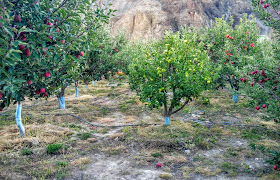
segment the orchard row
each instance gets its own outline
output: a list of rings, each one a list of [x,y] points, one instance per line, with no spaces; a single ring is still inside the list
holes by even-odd
[[[0,15],[0,23],[1,57],[0,108],[3,109],[13,103],[18,103],[16,120],[23,136],[24,130],[21,120],[21,102],[28,98],[47,98],[53,95],[57,96],[60,108],[65,108],[64,91],[71,83],[75,83],[77,96],[79,79],[87,84],[92,81],[96,81],[113,76],[116,72],[121,71],[128,75],[131,89],[135,90],[140,97],[141,101],[147,104],[151,108],[165,108],[163,113],[166,125],[169,124],[171,115],[181,110],[194,98],[198,98],[205,91],[214,90],[228,85],[232,88],[234,102],[238,102],[238,94],[245,93],[251,100],[257,110],[267,111],[268,119],[278,120],[280,114],[279,81],[278,42],[261,39],[254,19],[245,15],[235,27],[233,27],[233,17],[227,23],[223,18],[219,18],[209,27],[196,30],[192,28],[183,28],[177,33],[166,32],[164,39],[147,43],[134,43],[126,44],[126,39],[122,36],[111,37],[109,32],[104,26],[113,11],[107,8],[99,9],[93,6],[93,2],[80,0],[74,2],[70,1],[42,1],[35,3],[31,0],[9,3],[1,2],[2,9]],[[262,7],[263,2],[252,2],[267,17],[270,7],[276,9],[276,5],[265,1],[271,6]]]

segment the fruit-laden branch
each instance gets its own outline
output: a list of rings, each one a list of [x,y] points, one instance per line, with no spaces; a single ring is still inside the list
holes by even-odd
[[[255,66],[255,68],[262,69],[269,72],[276,74],[274,75],[279,75],[280,77],[280,74],[278,74],[275,72],[267,68],[258,66]],[[279,69],[280,69],[280,68],[279,67]]]
[[[186,102],[178,109],[172,112],[171,114],[174,114],[181,110],[188,104],[189,100],[186,100],[188,101],[184,101]]]
[[[280,97],[274,93],[270,90],[268,90],[270,89],[265,86],[260,84],[258,84],[259,86],[263,88],[263,89],[268,91],[271,95],[279,101],[280,101]]]

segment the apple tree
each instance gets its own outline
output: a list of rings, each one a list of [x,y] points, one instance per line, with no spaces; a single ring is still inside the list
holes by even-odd
[[[255,21],[252,19],[248,19],[246,14],[244,14],[243,18],[240,19],[239,25],[233,26],[233,18],[231,17],[229,22],[227,22],[222,18],[217,18],[213,26],[201,30],[202,34],[199,43],[203,44],[205,51],[206,49],[211,60],[212,70],[220,76],[215,82],[217,90],[220,87],[224,87],[228,83],[231,87],[234,93],[233,99],[234,103],[238,101],[238,97],[237,92],[239,89],[240,83],[245,81],[241,75],[244,66],[250,63],[253,56],[260,50],[255,46],[259,37],[259,32],[257,29]]]
[[[279,122],[280,112],[280,61],[279,63],[280,56],[279,39],[280,27],[279,29],[280,21],[280,1],[270,0],[261,1],[259,0],[253,0],[252,4],[257,15],[260,19],[264,21],[265,25],[272,27],[274,31],[271,40],[267,40],[264,38],[260,42],[259,46],[262,51],[261,56],[257,56],[254,61],[251,65],[247,67],[247,72],[246,77],[248,80],[246,84],[244,84],[247,90],[247,94],[251,96],[254,102],[256,110],[261,111],[265,111],[267,115],[265,119],[269,120],[273,120],[275,122]]]
[[[13,103],[17,103],[16,117],[16,121],[20,131],[20,138],[26,134],[21,119],[21,102],[27,98],[46,98],[53,94],[57,94],[57,89],[65,86],[68,80],[64,76],[70,76],[71,72],[75,71],[76,65],[80,65],[81,61],[77,58],[73,57],[78,49],[80,54],[82,50],[87,51],[91,47],[86,43],[90,43],[89,39],[95,38],[92,36],[87,37],[97,29],[96,22],[104,21],[108,19],[108,14],[104,14],[105,11],[95,8],[91,1],[84,1],[80,0],[74,1],[65,0],[63,1],[55,0],[51,1],[45,0],[39,2],[31,0],[5,1],[0,2],[1,7],[0,12],[0,38],[1,42],[0,47],[0,109],[1,111],[6,107]],[[58,97],[62,97],[59,92]],[[83,49],[78,48],[83,47]]]
[[[209,64],[209,58],[202,44],[197,45],[199,35],[191,32],[178,33],[174,34],[166,33],[164,39],[151,45],[143,46],[142,49],[145,49],[145,53],[134,59],[129,66],[129,79],[130,87],[135,90],[140,97],[140,100],[145,103],[151,108],[159,108],[163,106],[164,110],[164,117],[166,126],[170,124],[170,116],[184,108],[192,99],[200,96],[200,95],[208,86],[214,80],[216,75],[210,71]]]
[[[107,79],[111,76],[114,76],[115,73],[118,72],[118,63],[115,58],[115,55],[119,53],[124,45],[125,45],[127,41],[123,34],[116,35],[115,37],[111,37],[109,28],[102,26],[104,27],[100,27],[96,34],[95,42],[95,46],[92,47],[85,58],[88,60],[85,62],[84,67],[79,73],[78,78],[85,83],[87,88],[90,81],[93,81],[93,86],[95,81],[103,80],[101,78]],[[78,83],[76,80],[75,86],[76,98],[78,95]]]

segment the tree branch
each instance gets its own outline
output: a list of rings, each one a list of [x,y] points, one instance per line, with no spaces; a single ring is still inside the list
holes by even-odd
[[[178,109],[172,112],[171,114],[174,114],[181,110],[188,104],[189,100],[186,100],[188,101],[184,101],[186,102]]]
[[[278,100],[279,101],[280,101],[280,97],[274,93],[265,86],[260,84],[257,84],[264,89],[266,89],[271,95],[272,93],[272,96]]]
[[[60,6],[55,10],[51,13],[54,13],[64,6],[68,0],[64,0]]]

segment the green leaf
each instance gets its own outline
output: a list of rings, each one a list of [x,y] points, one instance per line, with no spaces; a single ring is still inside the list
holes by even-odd
[[[18,61],[22,61],[22,60],[18,53],[14,52],[13,52],[10,54],[18,60]]]
[[[2,28],[13,38],[14,38],[14,36],[12,32],[7,29],[7,28],[3,26]]]
[[[8,42],[1,38],[0,39],[1,43],[2,42],[7,46],[8,46]]]

